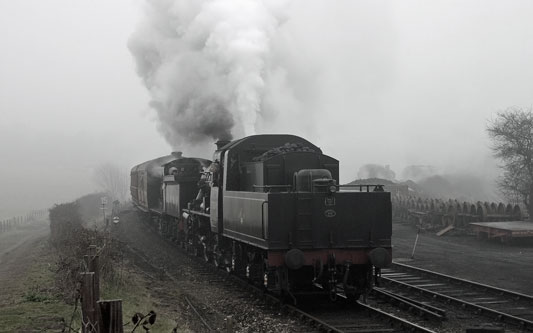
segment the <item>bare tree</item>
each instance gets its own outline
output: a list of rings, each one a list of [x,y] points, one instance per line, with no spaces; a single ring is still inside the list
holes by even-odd
[[[499,186],[502,191],[508,198],[513,199],[520,198],[527,208],[530,218],[532,217],[533,203],[533,117],[532,108],[524,109],[513,107],[502,112],[498,113],[496,119],[490,122],[487,128],[488,133],[493,142],[492,148],[494,155],[502,160],[503,164],[504,173],[499,182]]]
[[[127,172],[115,165],[110,163],[106,163],[95,168],[93,176],[94,180],[102,189],[104,191],[114,199],[123,202],[126,200],[128,193],[128,185],[129,185]]]

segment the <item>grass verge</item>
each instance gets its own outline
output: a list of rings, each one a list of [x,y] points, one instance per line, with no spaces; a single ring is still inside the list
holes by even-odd
[[[107,299],[122,299],[124,330],[126,332],[131,332],[135,325],[131,321],[133,316],[137,313],[145,315],[152,311],[158,315],[155,324],[150,327],[150,332],[190,332],[186,323],[179,319],[180,315],[176,306],[168,306],[165,301],[160,298],[153,295],[153,291],[151,279],[140,274],[136,271],[127,267],[122,274],[119,280],[112,283],[107,283],[104,281],[102,289],[102,298]],[[139,327],[135,332],[144,332],[143,328]]]
[[[39,330],[43,332],[60,332],[65,325],[65,318],[70,318],[74,306],[63,303],[61,294],[55,286],[55,258],[53,252],[47,245],[47,241],[43,239],[29,256],[27,261],[29,265],[25,275],[12,282],[9,289],[1,293],[5,301],[0,306],[0,332],[19,332]]]
[[[2,290],[2,301],[0,305],[0,332],[57,332],[68,331],[68,326],[72,321],[71,328],[76,332],[81,328],[79,303],[75,312],[74,299],[70,305],[64,302],[64,290],[59,290],[55,282],[57,269],[56,265],[57,259],[56,253],[48,244],[44,238],[30,255],[27,261],[29,265],[25,275],[10,286],[9,290]],[[101,299],[122,299],[123,311],[124,332],[131,332],[134,327],[130,320],[135,313],[147,314],[151,309],[157,313],[157,319],[154,325],[150,327],[150,332],[190,332],[185,321],[178,325],[179,317],[178,307],[166,305],[162,299],[153,296],[153,283],[150,278],[145,276],[130,268],[127,263],[123,263],[124,267],[116,281],[102,281]],[[143,327],[138,327],[135,332],[144,332]]]

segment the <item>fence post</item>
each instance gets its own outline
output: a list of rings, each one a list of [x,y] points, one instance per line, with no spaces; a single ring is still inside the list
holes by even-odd
[[[122,308],[122,300],[119,299],[115,300],[102,300],[98,302],[99,321],[100,333],[123,333]]]
[[[98,326],[96,306],[96,300],[94,292],[94,272],[81,272],[82,281],[81,296],[82,318],[82,333],[98,333]]]
[[[90,245],[89,248],[89,252],[87,265],[89,273],[90,272],[94,272],[95,297],[95,298],[97,302],[100,298],[100,294],[99,289],[100,285],[99,272],[99,256],[95,253],[97,253],[97,249],[96,245]]]

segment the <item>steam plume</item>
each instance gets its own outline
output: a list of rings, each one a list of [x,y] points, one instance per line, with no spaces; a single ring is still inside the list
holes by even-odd
[[[271,41],[280,23],[283,3],[257,0],[160,0],[147,0],[145,6],[146,15],[136,31],[130,38],[128,46],[135,58],[138,73],[151,94],[151,106],[157,111],[160,130],[170,144],[175,147],[184,144],[197,144],[214,139],[231,139],[233,135],[238,136],[254,134],[264,95],[268,61],[271,51]]]

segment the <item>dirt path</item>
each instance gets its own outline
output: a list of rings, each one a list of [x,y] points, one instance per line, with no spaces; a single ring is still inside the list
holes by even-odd
[[[42,241],[48,236],[49,230],[48,224],[44,223],[30,225],[4,233],[0,234],[0,284],[3,297],[0,298],[0,306],[10,304],[18,296],[17,292],[21,279],[26,273],[33,261],[35,250]]]

